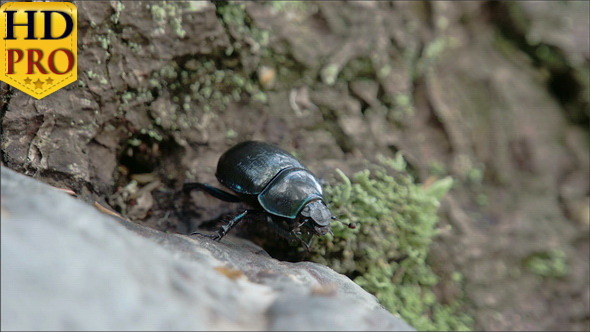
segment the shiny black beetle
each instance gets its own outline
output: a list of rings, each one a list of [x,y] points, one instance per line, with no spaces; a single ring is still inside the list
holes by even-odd
[[[184,190],[200,189],[219,199],[229,202],[245,202],[256,209],[243,211],[217,230],[216,235],[209,235],[196,232],[191,234],[198,234],[218,240],[222,238],[249,213],[266,213],[268,222],[286,221],[288,227],[287,232],[299,238],[299,234],[322,235],[330,232],[330,221],[334,218],[325,203],[322,193],[322,188],[317,178],[299,161],[292,155],[280,148],[267,143],[254,141],[247,141],[238,144],[226,151],[219,159],[216,172],[216,177],[221,184],[235,192],[237,196],[204,183],[188,183],[184,184]]]

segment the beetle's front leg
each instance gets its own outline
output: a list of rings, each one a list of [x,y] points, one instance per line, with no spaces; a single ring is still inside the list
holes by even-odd
[[[304,224],[298,224],[294,228],[290,229],[285,229],[279,226],[279,223],[275,221],[271,215],[267,213],[267,221],[272,230],[280,236],[286,239],[291,243],[296,239],[305,246],[307,252],[309,252],[312,238],[307,242],[302,239],[301,234],[301,226]]]

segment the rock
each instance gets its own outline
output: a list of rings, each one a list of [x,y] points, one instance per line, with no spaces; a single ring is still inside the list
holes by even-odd
[[[381,307],[373,296],[367,293],[349,279],[324,266],[310,262],[290,263],[274,260],[258,247],[245,240],[228,237],[219,243],[204,239],[160,232],[101,212],[87,204],[47,185],[2,167],[1,236],[1,294],[1,330],[272,330],[413,330],[410,326]]]

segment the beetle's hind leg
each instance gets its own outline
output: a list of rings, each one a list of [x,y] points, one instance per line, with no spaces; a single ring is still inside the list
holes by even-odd
[[[190,235],[194,235],[196,234],[213,239],[214,240],[219,241],[234,227],[250,212],[252,212],[250,210],[246,210],[241,213],[230,220],[224,225],[217,229],[216,234],[206,234],[198,232],[194,232]]]
[[[238,197],[232,194],[210,185],[205,183],[193,182],[188,183],[184,183],[183,190],[185,193],[195,189],[200,189],[204,191],[210,195],[221,200],[228,202],[235,203],[243,201]]]

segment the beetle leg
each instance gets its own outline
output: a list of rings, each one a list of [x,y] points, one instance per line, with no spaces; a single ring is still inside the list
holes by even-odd
[[[302,239],[300,235],[302,233],[298,232],[292,232],[292,233],[305,247],[307,253],[309,253],[310,249],[310,246],[313,239],[313,237],[310,238],[307,242]]]
[[[199,232],[192,232],[191,235],[198,235],[209,238],[213,240],[220,241],[219,235],[217,234],[207,234]]]
[[[309,253],[310,247],[313,237],[310,238],[307,242],[301,237],[301,233],[300,228],[304,223],[297,225],[294,229],[290,230],[286,230],[281,227],[275,222],[270,214],[267,214],[267,221],[272,230],[278,235],[290,241],[294,240],[293,237],[295,237],[300,243],[304,245],[307,253]]]
[[[188,183],[184,183],[183,188],[183,192],[188,192],[195,189],[200,189],[206,192],[212,196],[221,200],[228,202],[236,203],[243,201],[239,197],[215,187],[205,183],[193,182]]]
[[[219,242],[225,235],[243,219],[250,210],[246,210],[233,218],[230,220],[224,225],[219,228],[216,232],[216,234],[206,234],[198,232],[194,232],[190,234],[192,235],[197,234],[206,237],[210,238]]]
[[[285,239],[289,240],[293,240],[293,231],[282,228],[279,223],[274,220],[270,214],[266,214],[266,221],[269,227],[269,230],[273,232],[277,235]]]

